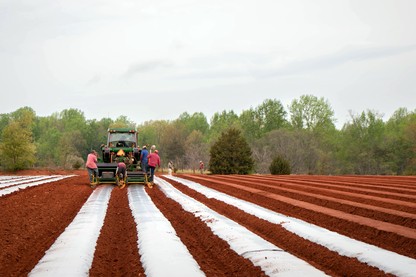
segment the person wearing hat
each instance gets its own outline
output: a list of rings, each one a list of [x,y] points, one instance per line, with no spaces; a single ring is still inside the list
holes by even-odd
[[[97,178],[98,174],[97,159],[97,152],[94,150],[93,150],[88,154],[87,159],[87,160],[85,165],[87,169],[89,177],[90,185],[93,189],[94,188],[96,184],[93,179],[94,174]]]
[[[141,167],[143,171],[143,172],[147,173],[148,169],[148,157],[149,153],[145,144],[142,148],[140,156]]]
[[[156,167],[160,167],[160,158],[158,154],[158,150],[154,150],[154,152],[149,154],[148,159],[148,165],[150,169],[150,176],[148,185],[151,189],[152,185],[153,187],[154,175]]]

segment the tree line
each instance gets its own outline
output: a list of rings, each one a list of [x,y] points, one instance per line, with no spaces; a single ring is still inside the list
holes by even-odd
[[[207,164],[214,150],[228,157],[238,150],[224,141],[222,146],[217,143],[220,137],[230,129],[237,130],[250,148],[250,155],[254,162],[252,173],[269,173],[269,166],[275,157],[282,157],[290,163],[291,172],[297,174],[371,174],[416,175],[416,111],[410,111],[405,108],[398,108],[388,120],[384,121],[381,114],[376,111],[367,110],[357,114],[350,113],[350,119],[339,131],[335,126],[334,112],[328,100],[311,95],[303,95],[298,99],[294,99],[286,109],[278,99],[266,99],[256,107],[252,107],[237,114],[233,110],[216,112],[209,121],[203,113],[198,112],[191,114],[184,112],[175,120],[152,120],[138,124],[123,115],[114,120],[109,118],[87,120],[83,112],[77,109],[67,109],[48,116],[37,116],[32,108],[24,107],[8,114],[0,114],[0,167],[5,170],[16,170],[35,167],[44,168],[73,168],[83,166],[87,155],[91,149],[99,149],[101,144],[106,143],[107,129],[111,127],[125,127],[137,129],[139,133],[139,145],[157,145],[163,163],[167,165],[168,161],[172,160],[178,169],[197,169],[200,159]]]

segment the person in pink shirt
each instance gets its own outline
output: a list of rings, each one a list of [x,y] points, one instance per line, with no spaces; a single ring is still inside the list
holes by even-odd
[[[149,154],[148,157],[148,166],[150,169],[150,175],[149,182],[148,184],[150,188],[154,185],[153,184],[154,175],[156,167],[160,167],[160,158],[158,154],[158,150],[155,150],[155,151]]]
[[[91,187],[95,187],[95,185],[93,182],[93,174],[95,174],[95,176],[98,176],[97,157],[97,152],[94,150],[93,149],[87,157],[86,166],[86,167],[88,171],[89,179]]]

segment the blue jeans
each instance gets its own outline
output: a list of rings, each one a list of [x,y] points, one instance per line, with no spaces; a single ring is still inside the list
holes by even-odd
[[[149,168],[148,169],[148,165],[147,161],[142,161],[141,165],[143,172],[147,173]]]
[[[149,181],[152,182],[153,182],[154,177],[155,167],[149,166],[150,170],[150,176]]]
[[[93,175],[95,172],[95,176],[98,176],[98,168],[92,169],[87,167],[89,178],[90,183],[92,183],[93,179]]]

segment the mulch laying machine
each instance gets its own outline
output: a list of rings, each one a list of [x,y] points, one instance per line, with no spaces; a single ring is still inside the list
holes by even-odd
[[[148,174],[144,172],[140,166],[140,157],[141,151],[138,145],[138,136],[137,131],[126,128],[109,128],[107,136],[107,143],[102,145],[101,148],[102,157],[98,157],[98,161],[97,165],[98,169],[98,176],[95,177],[94,184],[115,184],[121,188],[122,188],[127,184],[141,184],[148,185]],[[123,161],[126,165],[126,174],[123,175],[118,173],[117,166],[119,161]]]

